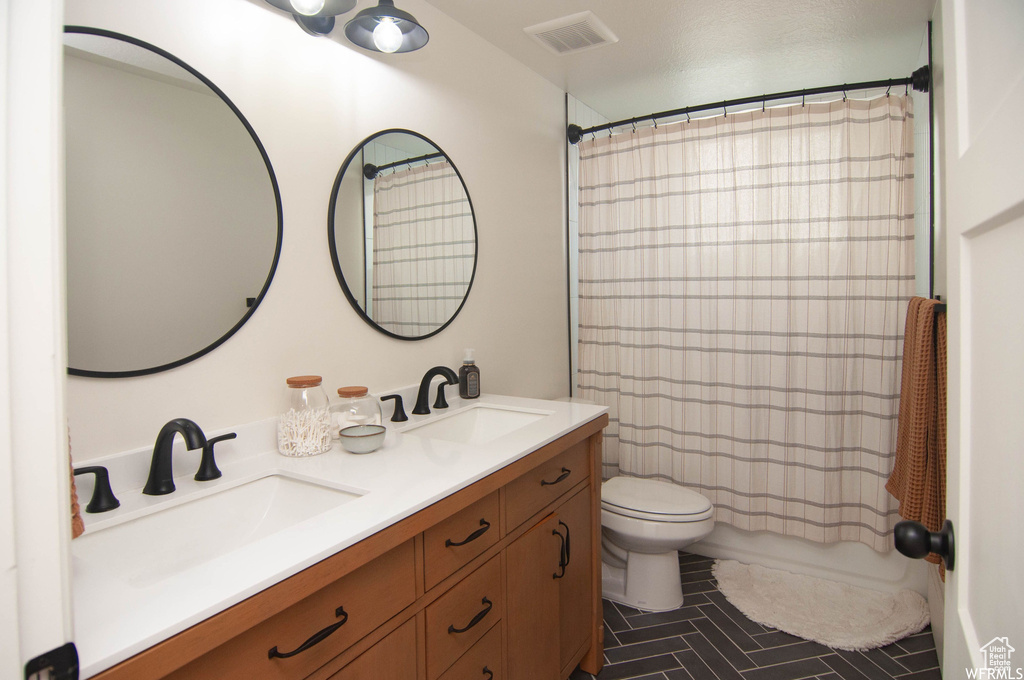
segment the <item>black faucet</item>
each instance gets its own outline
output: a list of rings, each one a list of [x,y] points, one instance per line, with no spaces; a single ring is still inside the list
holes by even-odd
[[[206,447],[206,438],[200,427],[193,421],[183,418],[179,418],[170,421],[163,426],[159,433],[155,443],[149,476],[142,493],[149,495],[165,495],[174,491],[172,460],[172,448],[176,432],[182,434],[188,450]]]
[[[457,384],[459,379],[457,374],[451,369],[445,366],[436,366],[427,371],[420,382],[416,404],[412,412],[414,414],[428,414],[431,412],[428,405],[431,380],[436,376],[440,375],[447,379],[438,390],[444,390],[443,385]],[[443,397],[437,401],[443,402]],[[444,406],[435,406],[442,408],[446,406],[446,402]]]

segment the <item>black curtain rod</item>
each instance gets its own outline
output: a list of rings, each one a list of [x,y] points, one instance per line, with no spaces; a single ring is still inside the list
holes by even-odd
[[[434,153],[377,166],[368,163],[364,165],[364,178],[373,180],[379,172],[384,170],[431,159],[445,157],[445,154],[441,152]]]
[[[691,106],[622,120],[586,128],[574,124],[568,125],[567,134],[570,143],[575,144],[582,140],[584,135],[627,125],[633,125],[642,122],[685,115],[692,113],[734,106],[762,103],[773,100],[786,99],[832,93],[906,85],[918,91],[929,92],[930,68],[926,65],[913,72],[910,77],[894,79],[873,81],[822,87],[748,97],[695,106]]]

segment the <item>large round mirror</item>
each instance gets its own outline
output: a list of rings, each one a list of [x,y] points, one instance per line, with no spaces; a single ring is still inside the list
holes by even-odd
[[[224,342],[251,316],[269,287],[279,256],[282,229],[281,204],[277,183],[266,152],[249,123],[218,88],[187,64],[160,49],[130,37],[92,28],[66,27],[64,45],[64,91],[66,142],[67,320],[69,374],[96,377],[127,377],[163,371],[200,357]]]
[[[477,252],[476,225],[471,202],[461,175],[446,154],[424,136],[405,130],[388,130],[373,135],[357,147],[344,162],[335,182],[329,208],[328,240],[336,274],[349,301],[368,323],[391,337],[414,340],[432,336],[451,323],[464,304],[474,279]]]

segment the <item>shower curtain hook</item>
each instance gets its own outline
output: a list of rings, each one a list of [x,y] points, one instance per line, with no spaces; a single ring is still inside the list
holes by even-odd
[[[845,87],[844,86],[843,93],[843,102],[845,103],[847,100],[847,95]]]
[[[762,113],[766,112],[765,111],[766,99],[766,95],[762,94]]]
[[[804,107],[805,105],[805,104],[806,92],[802,93],[802,101],[801,106]]]
[[[635,134],[637,130],[636,127],[636,121],[634,120],[635,121],[631,121],[632,127],[632,132]]]
[[[891,79],[890,78],[886,93],[886,94],[887,99],[890,95],[890,94],[892,83]]]
[[[691,122],[690,119],[689,111],[688,110],[684,113],[686,113],[687,119],[687,123],[689,123]]]
[[[723,101],[723,117],[727,117],[727,110],[726,103],[727,102]]]
[[[652,115],[651,119],[653,124],[654,129],[657,130],[658,126],[656,117]]]
[[[909,95],[909,84],[910,83],[906,84],[905,92],[905,96]]]

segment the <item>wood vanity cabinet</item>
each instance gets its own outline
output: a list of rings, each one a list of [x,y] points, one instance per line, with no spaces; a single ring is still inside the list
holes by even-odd
[[[603,662],[600,580],[600,491],[601,431],[608,421],[604,415],[464,489],[94,677],[103,680],[253,680],[565,680],[578,665],[596,675]]]
[[[589,641],[595,576],[592,567],[591,500],[588,486],[572,493],[571,497],[506,549],[508,565],[508,680],[563,680],[571,673]]]

